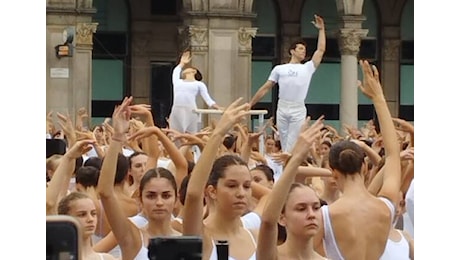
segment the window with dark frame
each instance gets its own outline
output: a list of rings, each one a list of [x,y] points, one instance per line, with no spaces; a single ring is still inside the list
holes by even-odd
[[[401,43],[401,64],[414,64],[414,41],[412,40],[403,40]]]
[[[259,58],[264,59],[276,57],[276,38],[273,36],[256,36],[256,37],[252,39],[252,55],[253,59],[257,59]]]
[[[93,35],[93,58],[116,58],[120,59],[124,58],[127,54],[127,36],[125,32],[119,32],[121,33],[113,32],[105,32],[101,31],[103,32],[98,32]]]

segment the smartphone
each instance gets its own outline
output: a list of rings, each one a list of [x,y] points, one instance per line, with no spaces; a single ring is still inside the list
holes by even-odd
[[[160,237],[151,238],[149,243],[148,250],[148,256],[150,260],[202,260],[202,238],[197,236],[186,236],[168,237],[162,236]]]
[[[81,240],[80,226],[77,220],[71,216],[61,215],[52,215],[46,217],[46,260],[80,260],[81,256],[80,250]]]

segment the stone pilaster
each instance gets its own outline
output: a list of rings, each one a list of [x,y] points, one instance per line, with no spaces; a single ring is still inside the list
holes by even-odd
[[[73,107],[73,111],[77,111],[81,107],[85,107],[87,110],[89,115],[91,115],[92,85],[92,60],[93,38],[93,33],[96,32],[98,23],[77,23],[76,28],[74,57],[72,59],[72,69],[73,75],[71,83],[72,85]],[[83,125],[89,125],[89,120]]]
[[[361,39],[367,35],[368,31],[367,29],[361,29],[361,23],[366,19],[362,16],[343,16],[341,27],[338,31],[338,41],[341,54],[341,84],[340,119],[340,124],[342,125],[346,124],[352,126],[358,127],[358,89],[356,85],[358,78],[358,66],[357,55],[359,52]]]
[[[400,28],[395,26],[384,26],[382,32],[383,47],[382,50],[382,67],[378,69],[380,69],[380,73],[382,85],[389,109],[391,114],[396,117],[399,115],[399,106],[400,102],[399,98],[400,86],[400,49],[401,45],[400,34]]]
[[[237,64],[240,64],[236,68],[236,74],[240,76],[236,78],[236,87],[238,88],[237,93],[240,93],[241,97],[248,101],[251,97],[251,88],[252,62],[252,38],[256,37],[257,28],[247,27],[241,27],[238,31],[238,55]]]

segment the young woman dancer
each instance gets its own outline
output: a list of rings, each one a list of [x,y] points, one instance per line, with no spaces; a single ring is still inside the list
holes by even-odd
[[[299,137],[292,151],[292,156],[288,161],[280,178],[274,186],[268,198],[267,203],[262,215],[262,223],[259,232],[259,236],[257,248],[257,259],[306,259],[311,260],[326,259],[314,251],[314,236],[318,233],[321,216],[321,203],[313,188],[294,181],[299,167],[308,153],[312,144],[321,133],[323,116],[309,128],[300,133]],[[277,246],[278,242],[278,221],[286,230],[287,235],[286,240],[283,244]]]
[[[370,193],[365,185],[362,173],[365,154],[362,148],[350,141],[340,141],[333,144],[329,153],[329,165],[342,193],[341,197],[332,204],[321,207],[323,220],[320,231],[316,237],[317,245],[316,250],[321,253],[325,248],[325,255],[335,260],[352,259],[356,260],[379,259],[385,249],[395,211],[395,207],[397,203],[401,184],[400,153],[395,128],[380,83],[378,70],[375,66],[371,67],[367,61],[360,61],[363,74],[363,82],[359,86],[362,92],[373,101],[374,107],[380,122],[381,132],[385,146],[386,159],[382,186],[376,197]]]
[[[208,106],[215,109],[221,109],[210,96],[206,84],[201,81],[202,77],[200,72],[196,68],[189,65],[191,61],[191,55],[190,51],[185,51],[182,55],[179,64],[174,68],[172,76],[173,88],[173,103],[169,119],[169,127],[181,133],[196,133],[198,130],[198,114],[192,111],[197,108],[196,99],[199,94]]]
[[[148,221],[147,225],[139,227],[123,215],[122,210],[115,195],[113,185],[117,163],[117,156],[121,151],[122,145],[126,140],[129,126],[130,112],[129,106],[132,101],[132,97],[124,99],[122,104],[115,109],[112,118],[114,133],[112,140],[107,150],[100,174],[97,190],[101,199],[104,208],[107,214],[107,218],[112,228],[112,231],[118,242],[122,253],[122,259],[148,259],[148,244],[151,237],[160,235],[171,236],[180,234],[171,227],[172,212],[177,198],[177,186],[173,175],[167,170],[163,168],[156,168],[148,170],[144,175],[140,184],[140,203],[143,211],[146,215],[145,217]]]
[[[60,201],[58,207],[58,214],[71,216],[77,219],[80,224],[82,232],[81,256],[80,259],[89,260],[109,260],[116,259],[112,255],[105,253],[99,253],[93,250],[92,245],[92,237],[95,233],[97,220],[96,205],[93,199],[85,193],[79,192],[72,192]]]
[[[228,250],[229,259],[255,259],[256,242],[254,233],[243,227],[240,217],[247,209],[251,193],[251,183],[252,179],[246,162],[236,155],[224,155],[216,160],[217,152],[224,139],[226,134],[235,124],[249,114],[249,104],[240,104],[241,97],[230,105],[224,112],[219,122],[216,126],[191,174],[190,180],[188,185],[183,213],[183,234],[201,236],[203,240],[203,259],[218,260],[215,240],[227,240],[229,245]],[[214,210],[210,211],[204,223],[203,218],[203,202],[205,187],[208,198],[213,204]]]

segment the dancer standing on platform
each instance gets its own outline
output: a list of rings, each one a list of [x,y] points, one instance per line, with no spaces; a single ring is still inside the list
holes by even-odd
[[[275,66],[272,70],[268,79],[259,89],[250,101],[251,108],[278,82],[279,87],[278,106],[276,114],[276,125],[279,131],[282,150],[284,152],[290,152],[294,145],[307,114],[305,103],[305,99],[307,95],[311,78],[313,74],[319,66],[326,49],[326,38],[324,22],[320,16],[315,15],[314,26],[319,30],[317,48],[310,61],[303,63],[306,56],[307,44],[301,40],[293,42],[289,48],[289,54],[291,57],[289,63]]]
[[[179,64],[174,68],[172,76],[173,87],[174,93],[172,110],[169,119],[170,128],[181,133],[194,133],[198,132],[198,114],[192,111],[197,108],[196,98],[199,94],[209,107],[216,109],[222,109],[210,96],[206,84],[202,82],[202,76],[198,69],[188,64],[191,62],[191,55],[190,51],[185,51],[182,55]]]

